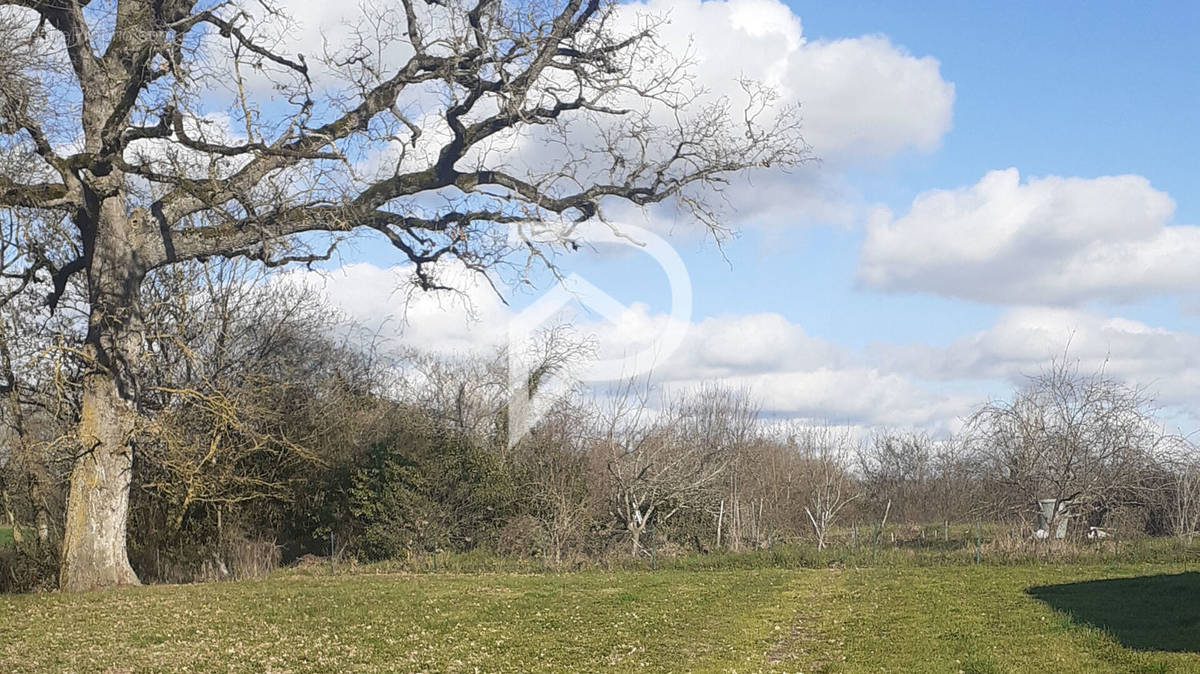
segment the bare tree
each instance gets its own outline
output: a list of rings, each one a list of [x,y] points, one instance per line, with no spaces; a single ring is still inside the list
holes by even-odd
[[[320,56],[284,53],[274,35],[287,27],[284,12],[267,0],[201,5],[191,0],[6,0],[0,4],[6,48],[0,71],[0,208],[22,221],[7,244],[20,253],[21,269],[6,273],[21,290],[49,289],[47,303],[56,307],[71,279],[84,279],[88,327],[81,355],[85,365],[59,583],[67,590],[138,582],[127,556],[125,530],[140,370],[147,355],[141,295],[144,281],[154,270],[187,261],[240,256],[272,266],[327,259],[343,235],[364,230],[378,234],[415,265],[415,279],[422,287],[439,287],[436,263],[452,257],[481,272],[505,261],[515,249],[537,261],[570,247],[574,224],[601,217],[610,200],[645,205],[672,200],[716,232],[722,223],[705,196],[735,171],[798,162],[807,156],[794,110],[777,110],[771,92],[747,83],[746,108],[694,89],[685,60],[671,57],[654,40],[660,19],[619,23],[620,5],[599,0],[540,2],[471,0],[375,5],[351,38]],[[520,137],[532,137],[560,153],[519,153]],[[318,63],[334,85],[313,84]],[[228,114],[229,128],[212,123],[214,113]]]
[[[0,416],[0,492],[5,515],[16,531],[35,530],[35,545],[23,549],[41,560],[57,560],[62,528],[62,506],[73,455],[69,440],[71,421],[78,416],[80,399],[78,385],[82,364],[78,354],[84,335],[78,301],[80,296],[77,286],[65,297],[58,311],[52,314],[35,297],[14,292],[0,306]],[[12,250],[0,242],[0,265],[6,273],[19,263]],[[17,223],[9,217],[2,224],[9,232]],[[10,292],[17,284],[9,279],[2,282]]]
[[[1028,511],[1038,499],[1054,499],[1055,509],[1047,525],[1052,530],[1065,502],[1091,508],[1093,521],[1099,521],[1109,509],[1135,501],[1142,470],[1167,436],[1153,418],[1150,402],[1143,391],[1129,387],[1108,376],[1102,369],[1086,376],[1079,373],[1078,366],[1063,359],[1056,362],[1034,378],[1009,401],[992,402],[982,407],[970,420],[968,431],[980,460],[997,489],[992,494],[1001,508],[1016,512]]]
[[[155,358],[147,360],[147,371],[140,378],[144,416],[135,436],[141,450],[141,489],[151,491],[170,508],[164,535],[175,533],[194,509],[221,509],[258,500],[285,499],[288,493],[284,475],[318,462],[309,447],[319,444],[301,428],[301,410],[327,402],[329,388],[358,387],[359,396],[370,392],[369,383],[377,379],[365,355],[370,345],[341,348],[336,337],[337,318],[310,288],[263,283],[254,267],[232,262],[206,267],[180,265],[168,270],[170,277],[147,287],[142,301],[147,307],[146,336]],[[344,431],[348,410],[339,408],[324,424]]]
[[[1200,534],[1200,451],[1193,443],[1182,441],[1177,444],[1176,450],[1165,458],[1164,465],[1168,478],[1160,488],[1167,495],[1166,510],[1172,533],[1180,539],[1190,545],[1194,538]]]
[[[643,549],[642,536],[652,524],[663,524],[682,509],[702,506],[735,453],[738,443],[744,441],[757,410],[744,393],[710,386],[686,392],[665,401],[656,410],[650,406],[651,386],[629,379],[610,395],[599,415],[600,434],[599,441],[606,455],[606,466],[612,485],[612,513],[620,527],[629,535],[632,553],[636,555]]]
[[[978,461],[971,454],[968,440],[962,433],[934,441],[932,461],[933,477],[927,502],[930,509],[926,516],[945,523],[947,538],[949,522],[962,519],[976,512],[980,499],[981,478]]]
[[[718,503],[714,504],[717,523],[716,544],[720,547],[723,539],[735,551],[748,541],[762,545],[764,531],[762,514],[764,502],[761,485],[750,484],[758,475],[750,463],[754,461],[753,450],[757,448],[759,436],[759,410],[747,388],[735,389],[717,385],[704,385],[695,392],[694,417],[689,426],[691,441],[704,445],[724,448],[727,460],[723,476],[726,492]]]
[[[518,417],[518,423],[529,417],[536,395],[542,412],[551,408],[559,401],[555,391],[545,391],[548,383],[567,384],[570,370],[594,358],[595,346],[593,338],[579,335],[570,324],[560,323],[538,331],[526,344],[498,346],[492,354],[461,354],[453,356],[427,353],[408,353],[415,376],[409,378],[408,394],[434,418],[448,423],[471,437],[482,446],[493,446],[504,458],[510,445],[514,444],[528,428],[509,429],[510,418]],[[519,408],[511,415],[509,408],[514,404]],[[572,394],[569,385],[560,394]],[[520,354],[510,354],[509,349],[520,349]],[[511,386],[514,375],[520,383]]]
[[[561,566],[566,551],[573,546],[580,546],[588,526],[596,515],[601,495],[589,489],[587,453],[588,432],[593,423],[591,406],[576,397],[561,397],[530,433],[513,448],[513,459],[520,475],[524,493],[521,498],[527,503],[529,514],[539,525],[544,553],[556,567]]]
[[[491,446],[497,444],[503,433],[504,406],[507,399],[507,379],[502,358],[494,355],[465,354],[451,357],[439,354],[415,353],[411,357],[414,376],[409,377],[409,397],[432,416],[465,434],[481,445]]]
[[[876,434],[857,451],[857,461],[868,496],[880,510],[884,503],[891,502],[895,519],[907,523],[923,521],[928,515],[934,472],[934,443],[928,435],[920,432],[897,432],[890,431]]]
[[[805,495],[804,511],[816,537],[818,549],[825,549],[830,529],[844,509],[861,496],[861,492],[849,468],[855,445],[847,429],[841,429],[827,425],[807,427],[791,424],[787,431],[787,444],[794,449],[800,459],[801,473],[800,479]]]

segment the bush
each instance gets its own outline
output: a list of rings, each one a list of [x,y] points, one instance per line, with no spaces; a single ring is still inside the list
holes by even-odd
[[[0,544],[0,593],[23,592],[53,589],[57,583],[58,558],[55,550],[26,544],[16,544],[13,540]]]
[[[475,445],[463,434],[429,423],[413,423],[400,429],[368,451],[364,466],[355,471],[349,493],[350,512],[356,519],[358,552],[365,560],[379,560],[417,552],[443,550],[464,551],[493,541],[508,515],[513,498],[511,481],[499,460],[491,453]]]
[[[497,553],[503,556],[517,558],[528,558],[546,555],[547,546],[545,533],[540,522],[532,516],[526,515],[521,515],[511,519],[499,532],[497,544]]]

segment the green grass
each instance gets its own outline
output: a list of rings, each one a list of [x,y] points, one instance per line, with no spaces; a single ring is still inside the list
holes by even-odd
[[[846,671],[885,671],[1062,672],[1200,671],[1200,632],[1194,620],[1196,605],[1170,616],[1160,611],[1174,602],[1196,602],[1200,576],[1180,566],[1036,566],[966,567],[958,569],[877,569],[841,572],[842,577],[826,595],[821,629],[845,644]],[[1081,614],[1066,611],[1065,602],[1050,599],[1063,587],[1077,587],[1106,579],[1150,578],[1146,581],[1129,581],[1097,591],[1108,595],[1090,602],[1098,609],[1091,616],[1121,621],[1142,630],[1163,629],[1163,641],[1143,643],[1146,648],[1128,647],[1100,621],[1081,620]],[[1171,586],[1156,579],[1164,575],[1178,579],[1170,596],[1145,597],[1145,584]]]
[[[0,526],[0,548],[10,546],[14,544],[13,528],[9,526]]]
[[[131,588],[82,595],[46,594],[0,597],[0,668],[9,671],[452,671],[456,672],[663,671],[738,672],[772,671],[1055,672],[1200,671],[1199,574],[1195,564],[1114,566],[966,566],[882,568],[594,571],[566,574],[395,574],[317,575],[286,572],[267,579],[237,583]],[[1173,601],[1189,603],[1175,611]]]

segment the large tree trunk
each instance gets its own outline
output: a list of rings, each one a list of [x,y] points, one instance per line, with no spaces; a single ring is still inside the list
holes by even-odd
[[[70,591],[139,583],[127,557],[126,529],[133,460],[132,437],[138,417],[135,388],[137,366],[142,353],[142,325],[137,310],[138,291],[144,275],[136,255],[140,233],[136,220],[126,216],[121,199],[117,196],[101,203],[88,281],[91,310],[85,354],[91,362],[83,379],[81,411],[77,437],[78,453],[71,473],[60,574],[60,588]]]
[[[134,425],[134,410],[120,395],[112,378],[96,373],[85,380],[79,434],[81,456],[76,459],[71,475],[64,535],[60,587],[65,590],[83,590],[116,585],[139,584],[128,560],[126,545],[126,529],[132,461],[129,437]]]

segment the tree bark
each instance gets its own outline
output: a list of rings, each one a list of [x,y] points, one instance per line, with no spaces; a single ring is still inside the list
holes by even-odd
[[[136,371],[142,352],[142,328],[136,305],[144,270],[137,253],[140,234],[137,219],[126,216],[120,194],[104,200],[99,206],[88,283],[91,309],[85,354],[90,363],[82,383],[81,414],[77,434],[78,450],[70,478],[60,574],[60,588],[69,591],[88,590],[102,587],[140,584],[128,560],[126,529],[133,461],[132,437],[137,424],[136,393]]]
[[[132,464],[132,451],[128,440],[133,427],[133,408],[121,398],[114,381],[101,375],[90,375],[85,382],[79,431],[81,455],[76,459],[71,474],[64,535],[60,582],[61,590],[76,591],[116,585],[134,585],[140,583],[129,562],[126,547],[126,525]]]

